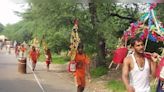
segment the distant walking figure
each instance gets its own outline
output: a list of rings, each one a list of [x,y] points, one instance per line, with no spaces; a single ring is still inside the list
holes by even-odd
[[[34,71],[36,66],[37,60],[39,56],[39,52],[36,50],[35,46],[32,46],[32,50],[30,52],[30,58],[32,61],[32,70]]]
[[[51,54],[50,49],[47,49],[45,53],[46,61],[45,59],[47,67],[47,71],[49,71],[49,66],[52,61],[52,57]]]

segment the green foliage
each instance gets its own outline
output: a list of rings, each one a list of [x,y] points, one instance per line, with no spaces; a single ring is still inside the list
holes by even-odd
[[[68,57],[64,56],[59,56],[61,55],[54,54],[53,57],[53,63],[56,64],[64,64],[68,62]]]
[[[117,31],[118,33],[118,28],[116,26],[112,26],[115,25],[110,21],[113,19],[109,19],[107,20],[103,23],[102,23],[98,29],[98,30],[102,30],[100,31],[104,33],[102,34],[103,36],[106,40],[106,44],[107,48],[114,49],[116,47],[118,38],[117,39],[118,36]],[[110,26],[109,24],[110,22]]]
[[[65,56],[58,55],[54,53],[52,53],[52,63],[55,64],[64,64],[68,62],[69,61],[69,57]],[[39,58],[39,61],[44,62],[45,62],[45,57],[44,53],[42,53]]]
[[[68,30],[61,30],[57,32],[56,32],[53,34],[47,34],[46,38],[47,36],[47,41],[49,48],[50,48],[53,50],[51,51],[59,54],[62,50],[68,50],[69,44],[69,35],[70,35]]]
[[[32,37],[32,32],[28,27],[29,23],[27,22],[22,21],[15,24],[11,25],[9,25],[5,26],[3,33],[4,34],[9,38],[12,40],[16,40],[20,42],[27,41],[29,41]]]
[[[52,51],[56,53],[60,53],[61,50],[68,50],[69,44],[69,39],[70,33],[72,26],[73,19],[75,18],[75,11],[78,11],[78,8],[74,7],[77,5],[75,3],[70,1],[65,0],[59,1],[61,0],[28,0],[29,3],[33,3],[31,5],[31,9],[29,9],[26,13],[22,14],[23,18],[25,18],[27,22],[28,21],[34,21],[35,25],[33,25],[35,29],[33,33],[33,35],[37,36],[40,40],[44,34],[45,35],[45,39],[47,44],[48,44],[48,47],[52,49]]]
[[[41,52],[39,57],[38,61],[43,62],[45,62],[45,56],[43,52]]]
[[[55,64],[63,64],[67,63],[70,59],[67,55],[66,57],[65,51],[64,53],[63,51],[64,55],[59,55],[55,53],[50,52],[52,53],[52,63]],[[40,52],[39,61],[44,62],[46,61],[44,60],[46,60],[44,51],[41,47]]]
[[[97,13],[96,12],[95,16],[97,15],[98,19],[98,23],[96,27],[97,31],[96,30],[96,34],[98,34],[106,40],[106,44],[107,48],[111,49],[115,49],[118,41],[118,38],[120,38],[125,30],[129,27],[130,22],[131,22],[137,19],[139,15],[138,6],[137,4],[120,4],[108,2],[109,3],[103,3],[99,1],[97,1],[96,6]],[[133,6],[135,8],[130,8]],[[125,19],[127,18],[132,18],[130,19]],[[117,16],[118,15],[120,16]],[[120,17],[121,16],[123,17]]]
[[[118,80],[110,80],[109,82],[108,80],[107,87],[111,92],[126,92],[126,89],[122,81]],[[151,85],[151,92],[156,92],[156,85]],[[153,81],[152,81],[153,83],[155,82]]]
[[[4,25],[0,23],[0,34],[4,29]]]
[[[93,78],[97,78],[105,74],[107,74],[108,69],[105,67],[101,66],[94,69],[91,69],[91,75]]]
[[[125,86],[124,85],[122,81],[116,80],[110,80],[107,85],[107,88],[113,91],[110,92],[126,92]]]
[[[138,19],[140,14],[138,4],[111,3],[112,0],[92,0],[95,5],[95,12],[94,9],[92,14],[90,8],[87,4],[81,3],[80,4],[81,0],[70,0],[26,0],[29,4],[30,8],[26,10],[26,12],[20,14],[23,20],[15,24],[5,26],[3,33],[12,40],[16,40],[22,42],[24,41],[29,42],[35,37],[39,38],[40,42],[44,34],[45,40],[52,52],[53,58],[53,63],[58,63],[62,64],[68,62],[69,58],[65,56],[61,56],[59,52],[68,50],[70,43],[70,35],[73,25],[74,19],[77,18],[79,22],[78,29],[79,35],[81,39],[85,46],[85,52],[90,54],[91,57],[93,53],[96,54],[100,52],[98,48],[98,42],[99,38],[105,39],[106,47],[111,50],[115,49],[118,42],[118,38],[122,36],[123,32],[128,28],[130,23]],[[114,89],[113,92],[123,92],[120,90],[125,90],[124,86],[123,86],[122,82],[118,81],[111,81],[107,84],[109,88]],[[91,70],[91,73],[94,78],[101,76],[107,73],[108,69],[103,66]],[[158,13],[163,23],[164,18],[162,17],[164,13],[162,13],[164,8],[161,3],[157,8],[157,15]],[[42,53],[39,60],[44,61],[45,57]],[[95,23],[91,22],[93,21],[92,17],[95,17]],[[2,28],[0,24],[0,33]]]
[[[45,36],[45,40],[52,52],[60,54],[59,53],[62,51],[67,51],[70,44],[70,35],[73,25],[74,19],[77,18],[79,22],[78,23],[78,29],[81,40],[85,45],[85,51],[91,55],[91,54],[101,52],[98,46],[99,40],[99,38],[105,39],[106,47],[106,48],[111,49],[115,49],[118,41],[118,38],[122,36],[123,31],[127,29],[131,20],[120,18],[117,16],[113,16],[112,13],[116,13],[121,16],[134,18],[135,20],[138,16],[138,13],[137,8],[132,9],[134,8],[129,7],[133,5],[135,8],[135,4],[124,4],[111,3],[111,0],[109,2],[105,3],[101,1],[97,0],[93,0],[95,4],[95,7],[94,7],[96,11],[92,14],[91,13],[90,7],[86,4],[82,3],[78,3],[82,1],[79,1],[75,2],[74,0],[27,0],[28,3],[30,8],[26,10],[26,12],[18,14],[22,17],[23,20],[13,25],[7,25],[5,28],[5,32],[4,32],[7,36],[13,40],[24,41],[29,42],[35,37],[39,38],[39,41],[41,41],[43,37],[43,35]],[[96,26],[93,25],[92,19],[92,15],[97,17],[96,18]],[[128,6],[127,8],[126,5]]]
[[[164,14],[164,7],[163,3],[158,3],[156,8],[155,9],[157,13],[157,19],[163,23],[164,23],[164,16],[163,18]]]

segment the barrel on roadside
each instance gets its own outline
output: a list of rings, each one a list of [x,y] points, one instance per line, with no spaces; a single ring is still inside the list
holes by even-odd
[[[19,58],[18,61],[18,72],[23,73],[21,74],[26,74],[26,58]]]

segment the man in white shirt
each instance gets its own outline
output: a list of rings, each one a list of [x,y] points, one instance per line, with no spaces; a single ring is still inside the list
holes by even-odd
[[[144,43],[141,39],[136,37],[137,38],[132,39],[131,44],[132,47],[134,51],[134,53],[128,56],[124,59],[122,71],[122,78],[124,83],[127,90],[127,92],[151,92],[150,89],[150,82],[149,75],[152,74],[155,78],[156,64],[155,62],[152,62],[157,60],[157,55],[159,55],[155,53],[151,54],[151,59],[146,58],[144,54]]]

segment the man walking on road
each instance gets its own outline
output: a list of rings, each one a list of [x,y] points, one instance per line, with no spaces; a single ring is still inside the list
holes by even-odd
[[[83,48],[83,44],[80,43],[77,50],[78,50],[75,57],[75,61],[77,64],[75,73],[74,73],[76,85],[77,87],[77,92],[83,92],[85,87],[85,78],[86,74],[85,71],[87,71],[88,77],[90,81],[89,65],[89,59],[85,53],[84,55]]]
[[[127,90],[127,92],[151,92],[150,89],[150,81],[149,77],[151,77],[148,75],[152,74],[154,78],[155,77],[156,65],[155,61],[157,60],[157,55],[159,54],[154,53],[151,55],[151,59],[146,58],[144,54],[144,45],[143,41],[139,38],[135,37],[137,38],[132,39],[131,44],[132,48],[133,46],[134,52],[134,53],[128,56],[124,59],[122,73],[122,78]]]
[[[45,61],[46,63],[47,71],[49,71],[49,65],[50,65],[52,61],[52,57],[50,49],[48,49],[50,48],[46,49],[45,55],[46,59]]]
[[[32,46],[32,49],[29,54],[30,54],[30,57],[32,61],[32,70],[34,71],[36,66],[37,60],[39,56],[39,52],[36,50],[35,46]]]

